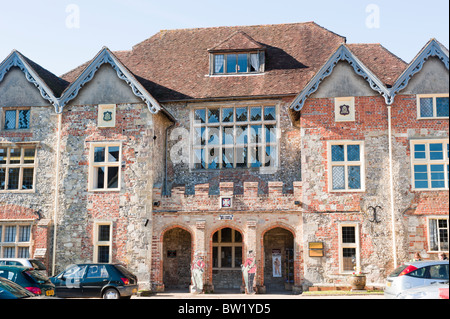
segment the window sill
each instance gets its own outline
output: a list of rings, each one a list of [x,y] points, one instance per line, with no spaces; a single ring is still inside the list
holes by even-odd
[[[206,74],[205,77],[209,77],[213,78],[218,77],[230,77],[247,76],[254,76],[263,75],[266,73],[264,72],[254,72],[250,73],[237,73],[211,74]]]
[[[442,188],[428,189],[430,188],[424,189],[418,189],[412,188],[411,191],[414,192],[425,192],[442,191],[449,191],[449,188]]]
[[[417,120],[449,120],[449,117],[418,117]]]
[[[116,192],[120,192],[120,189],[118,188],[116,189],[88,189],[88,192],[99,193],[105,192],[107,193]]]
[[[0,194],[10,193],[17,194],[32,194],[37,192],[33,189],[34,190],[0,190]]]

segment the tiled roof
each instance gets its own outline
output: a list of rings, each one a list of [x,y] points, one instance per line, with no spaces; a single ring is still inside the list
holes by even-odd
[[[245,33],[241,31],[237,31],[228,38],[216,46],[207,50],[210,52],[242,51],[260,50],[264,49],[266,47],[257,42]]]
[[[290,95],[295,96],[302,90],[340,45],[346,42],[345,37],[336,34],[312,22],[287,24],[204,28],[161,31],[150,38],[134,46],[132,50],[113,52],[116,56],[136,77],[143,85],[158,101],[162,102],[182,100],[277,96]],[[224,75],[209,76],[209,55],[211,51],[244,50],[264,49],[265,47],[265,70],[264,74]],[[408,65],[379,44],[348,44],[349,49],[385,84],[390,86]],[[85,67],[81,66],[62,76],[66,81],[74,81]]]

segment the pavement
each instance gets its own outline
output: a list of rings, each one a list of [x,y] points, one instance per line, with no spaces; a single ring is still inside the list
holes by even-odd
[[[266,299],[264,300],[273,299],[294,299],[298,300],[307,299],[384,299],[384,294],[359,294],[331,295],[295,295],[289,292],[282,291],[278,292],[263,294],[246,295],[232,291],[225,291],[217,291],[212,294],[193,294],[182,291],[169,291],[160,293],[156,293],[150,296],[133,296],[132,299],[151,299],[155,300],[162,299],[177,299],[181,300],[204,299]]]

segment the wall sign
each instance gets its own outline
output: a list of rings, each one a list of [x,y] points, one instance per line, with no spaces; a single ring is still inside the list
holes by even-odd
[[[116,105],[114,104],[103,104],[98,106],[98,127],[115,127],[116,117]]]
[[[223,209],[231,209],[233,204],[232,197],[223,196],[221,197],[220,198],[220,207]]]
[[[335,98],[335,122],[355,121],[355,108],[354,97],[338,97],[340,98]]]
[[[324,247],[323,242],[310,242],[309,245],[309,257],[323,257],[324,255]]]

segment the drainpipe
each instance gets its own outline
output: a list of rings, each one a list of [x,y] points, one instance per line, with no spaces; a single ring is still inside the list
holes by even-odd
[[[393,246],[392,244],[393,250],[393,255],[394,269],[397,268],[397,252],[396,237],[395,216],[394,193],[393,170],[393,156],[392,133],[391,109],[392,105],[390,104],[387,106],[388,110],[388,125],[389,147],[389,159],[390,191],[391,226],[392,236]]]
[[[167,127],[165,133],[165,141],[164,160],[164,182],[163,186],[162,195],[169,195],[168,186],[168,144],[169,134],[169,130],[175,127],[176,123],[174,121],[174,123]]]
[[[60,177],[59,179],[60,167],[60,148],[61,140],[62,116],[62,112],[57,114],[58,118],[58,130],[57,134],[56,157],[56,170],[55,185],[54,202],[53,225],[53,244],[52,267],[52,276],[56,275],[55,274],[56,260],[56,255],[57,233],[57,219],[59,204],[59,183]]]

